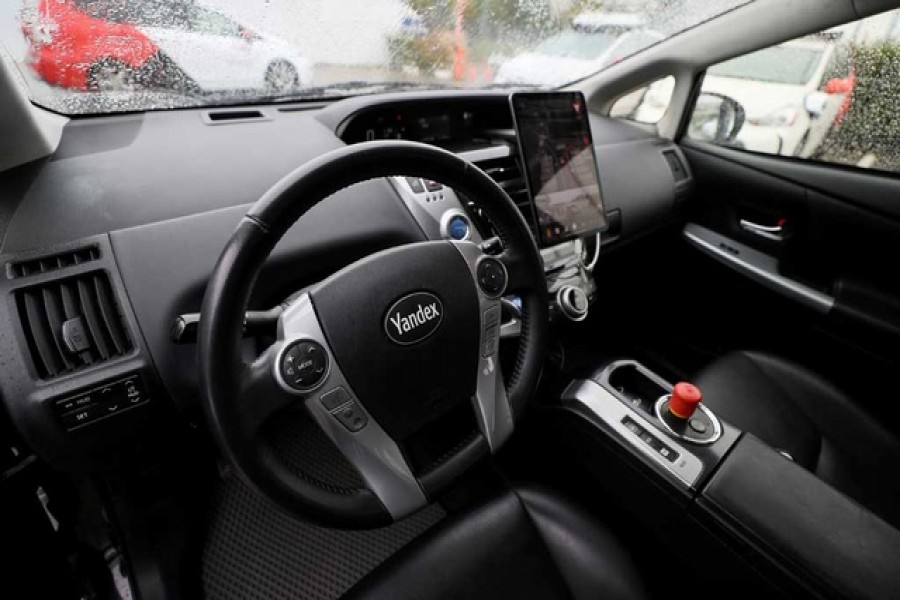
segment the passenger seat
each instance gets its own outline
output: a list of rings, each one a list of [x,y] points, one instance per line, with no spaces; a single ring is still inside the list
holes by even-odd
[[[877,421],[860,409],[858,403],[817,374],[784,359],[765,353],[740,351],[728,354],[707,366],[693,380],[703,393],[704,404],[724,420],[744,431],[751,433],[782,452],[832,486],[858,502],[896,527],[900,529],[900,478],[896,475],[900,460],[900,441]]]

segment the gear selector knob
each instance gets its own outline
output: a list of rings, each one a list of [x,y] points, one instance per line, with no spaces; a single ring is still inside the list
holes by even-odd
[[[668,406],[668,408],[672,415],[680,419],[687,420],[692,416],[702,399],[701,391],[695,386],[686,382],[679,382],[674,386]]]

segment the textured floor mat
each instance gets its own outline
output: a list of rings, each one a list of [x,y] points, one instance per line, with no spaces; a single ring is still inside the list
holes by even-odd
[[[235,477],[219,485],[214,495],[209,527],[203,552],[203,586],[207,600],[242,600],[249,599],[286,600],[321,600],[337,598],[388,557],[442,519],[445,513],[439,506],[432,506],[390,527],[367,531],[347,531],[333,530],[294,520],[282,513]]]

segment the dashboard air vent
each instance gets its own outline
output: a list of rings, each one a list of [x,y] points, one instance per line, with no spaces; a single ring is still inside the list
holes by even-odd
[[[223,110],[208,111],[205,116],[208,124],[221,124],[268,120],[270,119],[261,111],[257,109],[227,109]]]
[[[100,259],[100,249],[96,246],[91,246],[70,251],[17,262],[7,263],[7,276],[12,279],[48,272]]]
[[[500,187],[504,189],[520,210],[534,233],[534,219],[532,213],[532,208],[525,179],[516,156],[512,155],[504,157],[488,159],[476,163],[482,170],[498,183]]]
[[[130,352],[133,346],[107,272],[94,271],[88,273],[18,290],[15,293],[17,308],[32,359],[40,377],[49,379],[118,357]]]

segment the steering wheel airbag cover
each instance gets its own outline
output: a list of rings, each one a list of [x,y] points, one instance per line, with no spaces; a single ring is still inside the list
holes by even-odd
[[[459,377],[460,373],[475,373],[478,365],[480,324],[478,296],[466,262],[450,242],[432,242],[392,249],[363,260],[340,272],[310,292],[320,322],[344,374],[364,405],[387,433],[397,440],[401,440],[462,402],[468,402],[475,392],[475,377]],[[425,317],[432,318],[437,327],[427,338],[401,346],[389,337],[387,328],[415,329],[431,326]],[[403,297],[411,297],[413,312],[403,311],[387,312]],[[343,298],[360,298],[360,302],[347,311]],[[416,313],[422,316],[420,324]]]

